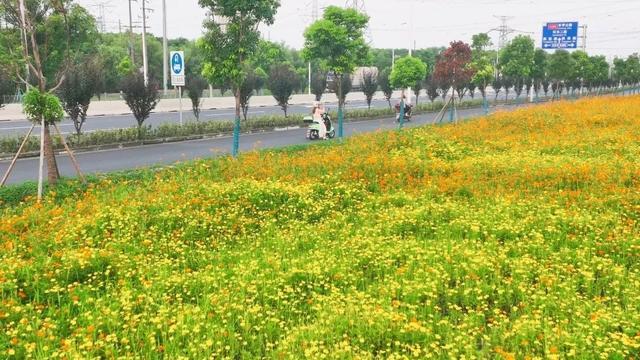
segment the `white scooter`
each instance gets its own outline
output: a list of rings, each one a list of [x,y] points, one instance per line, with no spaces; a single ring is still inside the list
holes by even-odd
[[[332,139],[336,137],[336,132],[330,117],[328,113],[324,113],[321,119],[318,119],[311,116],[307,116],[304,118],[304,122],[309,125],[306,136],[307,139],[312,140],[316,140],[320,139],[321,128],[323,125],[326,129],[327,138]]]

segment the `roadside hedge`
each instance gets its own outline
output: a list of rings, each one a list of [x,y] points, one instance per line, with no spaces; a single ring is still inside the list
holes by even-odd
[[[72,134],[66,136],[66,140],[70,147],[74,149],[93,148],[103,146],[134,144],[146,141],[186,138],[193,136],[212,136],[230,134],[233,130],[233,121],[227,120],[212,120],[187,122],[182,125],[173,123],[166,123],[156,127],[144,127],[142,133],[142,139],[138,139],[137,127],[111,130],[101,130],[84,133],[80,135]],[[304,126],[303,118],[305,114],[293,114],[286,117],[279,115],[273,115],[256,117],[242,122],[242,132],[248,132],[298,126]],[[395,111],[389,107],[370,109],[350,109],[345,112],[345,121],[353,121],[395,116]],[[0,156],[6,157],[16,153],[24,137],[22,136],[0,138]],[[424,102],[418,105],[414,112],[416,114],[441,110],[442,102],[438,101],[433,103]],[[34,152],[39,150],[40,145],[38,136],[32,136],[26,144],[25,152]],[[462,108],[481,106],[481,100],[466,101],[459,105]],[[53,136],[54,148],[59,151],[64,149],[61,140],[58,136]],[[337,113],[332,110],[331,115],[333,119],[337,119]]]

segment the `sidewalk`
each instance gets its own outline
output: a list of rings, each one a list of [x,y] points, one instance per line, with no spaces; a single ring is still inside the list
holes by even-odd
[[[123,100],[119,101],[100,101],[92,102],[88,112],[88,116],[104,116],[130,114],[131,112]],[[203,110],[220,109],[231,109],[235,108],[235,98],[231,97],[215,97],[213,98],[204,98],[202,108]],[[0,121],[16,121],[25,120],[25,116],[22,112],[22,104],[9,104],[0,110]],[[160,101],[153,113],[175,112],[180,108],[180,103],[179,99],[166,99]],[[253,96],[250,101],[250,107],[260,107],[277,106],[277,103],[272,96]],[[314,95],[294,95],[290,101],[290,105],[309,105],[313,103],[315,99]],[[366,96],[361,92],[354,92],[347,95],[347,101],[364,101]],[[324,94],[322,101],[328,103],[337,103],[337,98],[335,94]],[[182,101],[183,110],[187,110],[191,109],[191,102],[186,96]],[[384,98],[383,94],[379,91],[374,98],[379,100]],[[400,92],[394,92],[394,98],[399,98]]]

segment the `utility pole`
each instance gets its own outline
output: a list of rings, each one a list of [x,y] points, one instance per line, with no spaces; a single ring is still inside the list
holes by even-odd
[[[312,23],[316,22],[319,18],[319,0],[313,0],[312,9]],[[311,95],[311,91],[312,71],[311,63],[309,60],[308,67],[308,94]]]
[[[162,0],[163,14],[163,83],[164,95],[166,96],[168,91],[167,84],[168,62],[168,51],[167,28],[167,19],[166,4],[166,0]]]
[[[132,1],[135,1],[133,0],[128,0],[129,8],[129,37],[130,35],[129,43],[129,47],[130,55],[132,62],[132,63],[135,67],[135,56],[134,41],[133,28],[132,7]]]
[[[145,86],[148,86],[149,79],[148,76],[148,59],[146,41],[146,19],[147,15],[146,2],[148,0],[142,0],[142,13],[143,11],[142,20],[142,44],[143,62],[143,66],[144,80]]]
[[[586,52],[587,50],[587,33],[588,25],[587,26],[586,24],[579,27],[582,29],[582,42],[581,46],[583,51]]]

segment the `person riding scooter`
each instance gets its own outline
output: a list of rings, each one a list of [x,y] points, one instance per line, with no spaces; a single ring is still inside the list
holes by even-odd
[[[320,129],[319,134],[320,139],[327,139],[327,130],[329,127],[325,117],[326,113],[323,104],[319,102],[314,102],[314,106],[312,112],[314,120],[320,124],[319,129]]]
[[[410,121],[411,119],[411,115],[413,106],[406,101],[406,98],[403,94],[404,106],[405,104],[404,115],[404,120],[406,121]],[[395,106],[396,114],[396,119],[399,123],[400,117],[401,103],[397,103]]]
[[[335,138],[336,133],[329,115],[324,108],[325,107],[318,102],[313,105],[312,116],[307,116],[304,118],[304,122],[309,125],[307,132],[307,139],[312,140],[322,139],[326,140]]]

